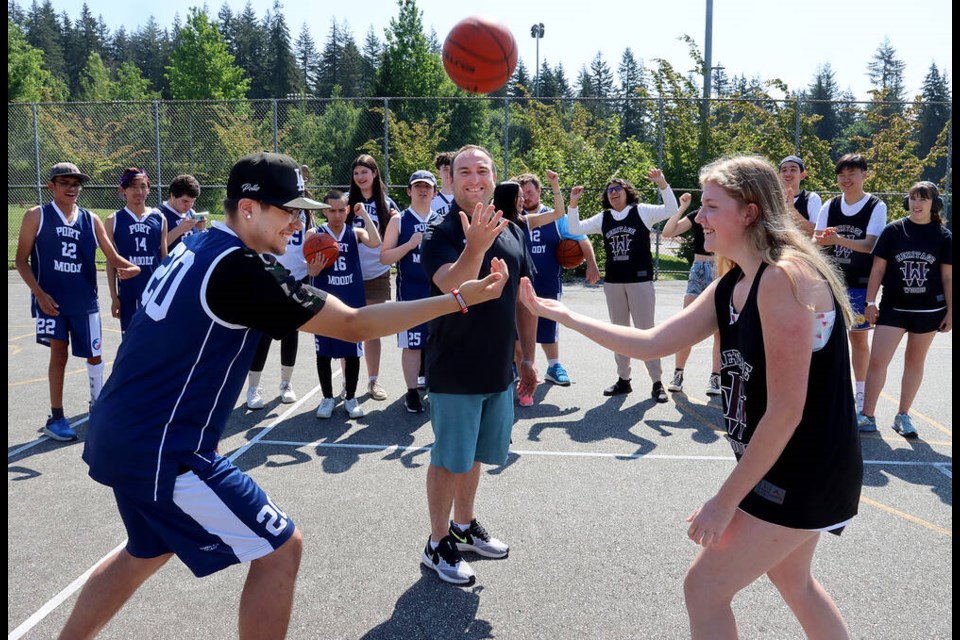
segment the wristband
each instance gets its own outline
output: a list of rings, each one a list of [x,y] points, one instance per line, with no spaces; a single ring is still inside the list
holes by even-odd
[[[865,302],[865,307],[876,306],[876,302],[874,301],[869,301]]]
[[[460,313],[465,315],[468,311],[468,307],[463,297],[460,292],[458,288],[453,288],[450,293],[453,295],[460,308]]]

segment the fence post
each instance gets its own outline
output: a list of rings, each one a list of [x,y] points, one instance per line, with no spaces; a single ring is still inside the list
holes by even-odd
[[[944,192],[944,214],[946,218],[948,228],[952,230],[952,200],[950,196],[951,181],[950,181],[952,161],[952,101],[951,103],[950,117],[948,123],[947,155],[946,160]]]
[[[504,100],[504,169],[503,174],[505,177],[509,175],[509,171],[508,167],[509,163],[509,97],[505,95]]]
[[[272,99],[273,105],[273,139],[274,153],[279,153],[278,146],[278,103],[276,98]]]
[[[389,178],[389,133],[388,129],[389,119],[389,98],[385,97],[383,99],[383,110],[384,114],[383,118],[384,136],[383,151],[384,169],[382,178],[389,192],[390,179]]]
[[[798,96],[795,100],[795,148],[794,153],[799,156],[800,152],[800,140],[801,120],[800,116],[801,108],[801,98]]]
[[[662,97],[658,97],[658,166],[663,167],[664,132],[664,101]]]
[[[160,130],[159,107],[159,101],[155,100],[153,103],[155,123],[155,136],[156,158],[156,169],[157,205],[163,204],[161,186],[162,182],[161,173],[161,153]]]
[[[39,146],[37,103],[32,103],[32,110],[34,134],[34,144],[37,193],[37,202],[38,206],[42,206],[41,171],[40,167]]]

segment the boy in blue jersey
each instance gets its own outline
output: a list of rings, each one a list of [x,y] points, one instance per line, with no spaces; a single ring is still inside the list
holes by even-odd
[[[151,276],[167,255],[167,224],[163,215],[157,210],[146,206],[146,200],[150,191],[150,181],[145,171],[134,166],[124,170],[120,178],[119,193],[126,202],[124,207],[107,217],[105,228],[110,241],[121,255],[141,268],[141,273],[134,278],[117,282],[115,269],[107,265],[107,279],[112,301],[111,315],[121,321],[121,331],[125,332],[136,310],[140,308],[140,298]]]
[[[172,180],[169,186],[169,196],[167,201],[161,204],[159,208],[166,220],[168,230],[167,235],[168,251],[172,251],[183,239],[206,229],[206,218],[197,214],[192,208],[200,194],[200,186],[195,176],[184,174],[178,176]]]
[[[525,230],[528,244],[537,269],[533,284],[538,296],[559,300],[562,295],[562,268],[556,257],[556,250],[560,240],[567,238],[578,241],[586,260],[586,279],[591,285],[599,281],[599,271],[592,245],[585,235],[574,235],[569,232],[559,185],[559,175],[549,169],[547,173],[554,195],[554,210],[541,203],[541,182],[534,174],[523,174],[513,179],[520,184],[523,198],[523,216],[528,222]],[[557,322],[544,318],[538,318],[537,341],[541,346],[548,363],[545,379],[560,386],[567,386],[571,384],[568,373],[559,359],[559,334]],[[545,224],[536,229],[530,221],[530,216],[551,211],[558,211],[558,218],[551,224]]]
[[[408,182],[407,193],[411,200],[411,205],[398,216],[392,217],[387,227],[381,249],[381,262],[386,265],[397,264],[397,300],[414,300],[430,296],[430,282],[421,264],[420,243],[428,225],[439,215],[430,208],[437,188],[436,179],[429,170],[414,171]],[[423,366],[423,352],[428,334],[428,326],[424,324],[398,334],[398,344],[402,350],[402,368],[407,390],[404,400],[406,410],[411,413],[422,413],[424,409],[418,389],[418,378]]]
[[[47,187],[53,194],[53,202],[27,210],[20,229],[15,262],[17,270],[31,291],[32,316],[36,319],[36,342],[50,347],[50,364],[48,370],[51,415],[43,428],[44,434],[57,441],[72,441],[78,436],[64,415],[63,396],[65,370],[68,359],[68,343],[72,342],[73,355],[87,359],[91,407],[99,396],[103,378],[101,328],[97,292],[96,249],[100,245],[109,264],[117,270],[117,277],[124,281],[138,275],[141,269],[118,255],[108,238],[102,221],[89,211],[76,206],[82,186],[90,178],[71,163],[63,162],[51,166]]]
[[[120,347],[113,370],[94,413],[83,455],[93,479],[112,488],[128,537],[126,547],[109,557],[89,578],[60,636],[64,638],[92,638],[146,579],[175,554],[198,576],[210,575],[239,562],[251,563],[240,603],[239,638],[283,638],[287,633],[303,539],[290,518],[253,480],[217,453],[218,443],[240,395],[262,333],[277,339],[295,328],[352,342],[385,335],[499,296],[507,276],[505,265],[498,262],[489,278],[467,282],[451,294],[418,301],[351,308],[334,297],[298,282],[270,254],[283,254],[290,236],[301,227],[300,209],[323,209],[323,204],[305,197],[300,165],[286,155],[262,152],[243,157],[229,171],[224,222],[189,242],[179,244],[147,284],[141,312],[135,315]]]

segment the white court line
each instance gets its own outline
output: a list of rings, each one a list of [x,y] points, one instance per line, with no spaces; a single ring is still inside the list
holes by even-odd
[[[45,604],[14,630],[9,636],[9,640],[15,640],[20,638],[34,627],[50,613],[83,586],[90,574],[115,553],[126,545],[127,539],[107,554]],[[248,443],[236,451],[228,458],[231,462],[255,444],[317,392],[321,387],[317,385],[289,407]],[[48,438],[44,437],[35,442],[20,448],[14,453],[33,446]],[[74,424],[79,424],[88,419],[87,417]],[[341,373],[337,372],[332,377],[336,378]]]
[[[91,573],[111,556],[127,544],[126,538],[122,543],[113,549],[74,581],[46,603],[25,621],[10,633],[9,640],[16,640],[20,638],[30,630],[52,611],[68,598],[84,584]]]
[[[675,455],[571,451],[539,451],[510,449],[509,453],[520,455],[568,457],[671,460],[686,461],[736,461],[734,456]],[[431,447],[421,447],[379,444],[331,443],[319,441],[293,441],[260,439],[258,444],[267,445],[345,449],[355,449],[375,451],[429,452]],[[933,466],[952,478],[951,473],[940,467],[952,466],[952,463],[918,461],[864,460],[863,464],[876,465],[907,466]]]
[[[28,443],[8,453],[8,461],[16,455],[37,445],[52,439],[48,436],[44,435],[38,438],[34,441]],[[75,427],[81,425],[89,420],[89,415],[80,419],[75,422],[71,423],[70,427]]]
[[[952,463],[934,463],[933,466],[938,470],[948,477],[952,479]]]

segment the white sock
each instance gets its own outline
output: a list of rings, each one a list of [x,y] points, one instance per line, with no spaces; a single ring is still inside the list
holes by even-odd
[[[260,386],[262,371],[253,371],[251,370],[248,375],[249,387],[256,388]]]
[[[87,366],[90,389],[90,396],[91,400],[96,401],[98,398],[103,385],[103,377],[104,365],[102,362],[98,364],[90,364],[88,361]]]
[[[865,381],[856,381],[856,408],[858,412],[862,412],[864,401]]]
[[[455,522],[454,521],[454,525],[462,532],[464,532],[470,529],[471,525],[471,523],[464,524]]]
[[[559,363],[559,359],[548,359],[548,367]]]
[[[370,383],[374,382],[378,380],[378,376],[376,375],[371,375],[373,376],[368,376],[368,382]]]
[[[431,535],[429,542],[431,549],[431,550],[435,550],[437,547],[439,543],[438,542],[433,540]]]
[[[294,367],[292,366],[281,366],[281,381],[290,382],[292,378],[292,375]]]

